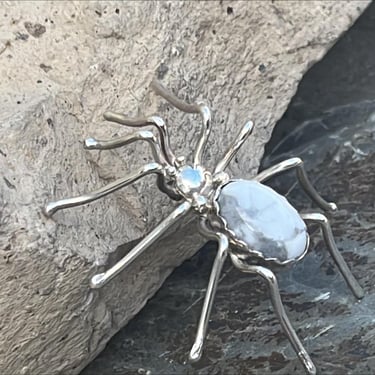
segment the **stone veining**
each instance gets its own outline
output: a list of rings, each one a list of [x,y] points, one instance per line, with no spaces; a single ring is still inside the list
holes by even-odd
[[[251,249],[261,253],[264,258],[274,258],[281,262],[296,260],[301,257],[305,253],[308,242],[308,236],[305,224],[297,212],[284,197],[278,194],[273,190],[255,181],[237,180],[233,180],[223,187],[217,200],[220,210],[220,214],[225,220],[228,228],[234,235],[234,240],[238,240],[243,242]]]

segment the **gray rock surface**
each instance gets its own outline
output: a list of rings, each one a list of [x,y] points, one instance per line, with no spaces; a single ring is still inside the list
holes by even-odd
[[[199,128],[198,122],[173,110],[149,93],[148,85],[155,76],[186,100],[208,99],[214,112],[214,128],[207,155],[207,165],[211,167],[240,125],[251,116],[258,127],[230,169],[234,175],[249,176],[257,169],[264,145],[269,138],[274,125],[284,112],[304,72],[328,50],[342,32],[350,26],[367,5],[366,1],[296,3],[281,1],[277,2],[133,2],[129,3],[115,2],[2,2],[0,14],[1,105],[0,118],[0,168],[1,174],[0,259],[0,369],[2,373],[33,374],[75,374],[103,349],[110,337],[138,312],[175,266],[194,253],[201,243],[192,226],[181,225],[173,229],[177,235],[167,237],[106,288],[98,293],[88,288],[89,277],[101,266],[113,264],[172,209],[172,204],[158,192],[152,178],[147,178],[117,194],[85,207],[59,212],[53,220],[47,220],[40,211],[47,200],[76,195],[98,188],[123,175],[150,158],[148,149],[139,144],[119,151],[85,152],[81,140],[90,135],[108,139],[127,130],[102,121],[102,113],[109,108],[133,115],[158,111],[170,121],[174,149],[180,154],[187,155]]]

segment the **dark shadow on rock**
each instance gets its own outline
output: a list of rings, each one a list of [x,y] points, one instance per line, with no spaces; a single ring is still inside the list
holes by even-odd
[[[371,101],[375,99],[375,4],[371,4],[356,22],[354,26],[347,32],[342,37],[320,62],[314,65],[305,75],[299,86],[297,93],[289,105],[288,109],[275,128],[271,139],[266,147],[266,155],[274,150],[276,145],[298,126],[305,121],[330,115],[333,108],[344,106],[350,106],[354,103],[362,102],[367,100]],[[319,137],[322,131],[328,130],[323,122],[320,126],[315,127],[304,133],[301,139],[290,138],[288,143],[284,144],[284,150],[293,149],[298,142],[311,141],[315,136]],[[340,126],[340,121],[350,121],[350,108],[345,115],[338,114],[339,118],[329,124],[334,130]]]

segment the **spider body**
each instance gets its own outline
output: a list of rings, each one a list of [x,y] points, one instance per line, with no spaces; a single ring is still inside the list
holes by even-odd
[[[219,187],[215,193],[214,204],[215,212],[221,223],[220,229],[225,231],[228,235],[236,255],[253,263],[255,262],[268,263],[272,262],[278,265],[285,265],[298,261],[305,255],[308,248],[309,240],[306,225],[298,213],[289,203],[286,199],[267,186],[253,180],[237,180],[229,180],[228,183]]]
[[[48,203],[43,212],[49,217],[59,210],[92,202],[132,183],[149,174],[157,174],[157,187],[173,200],[178,202],[178,206],[127,254],[113,266],[104,272],[93,276],[91,280],[91,287],[95,289],[102,287],[126,268],[175,223],[192,210],[199,217],[198,228],[202,234],[218,242],[218,249],[209,280],[196,335],[195,341],[190,352],[190,360],[197,361],[201,357],[210,314],[222,267],[228,255],[235,267],[244,272],[260,276],[266,281],[275,312],[286,335],[308,374],[316,374],[316,368],[295,332],[287,316],[281,300],[276,277],[270,267],[290,264],[303,258],[308,250],[309,238],[304,221],[312,221],[320,226],[328,249],[343,277],[357,299],[363,298],[364,292],[350,271],[336,246],[327,217],[320,213],[307,213],[299,214],[284,198],[262,183],[275,175],[295,168],[300,185],[315,204],[325,211],[336,211],[336,205],[325,201],[312,186],[304,170],[302,160],[298,158],[289,159],[261,172],[252,180],[231,179],[225,170],[234,156],[253,130],[253,124],[250,120],[244,125],[212,172],[202,166],[202,156],[211,130],[211,117],[209,108],[201,103],[187,104],[173,95],[157,82],[153,82],[153,90],[183,112],[200,114],[202,121],[202,128],[193,157],[193,163],[187,164],[184,157],[176,157],[170,146],[168,130],[163,120],[157,116],[137,118],[129,118],[115,112],[107,112],[103,115],[107,120],[131,127],[153,126],[157,129],[158,135],[148,130],[137,130],[132,134],[106,141],[99,141],[93,138],[88,138],[85,143],[85,148],[103,150],[116,148],[138,141],[148,141],[155,161],[142,167],[138,170],[96,191],[77,197],[64,199]]]

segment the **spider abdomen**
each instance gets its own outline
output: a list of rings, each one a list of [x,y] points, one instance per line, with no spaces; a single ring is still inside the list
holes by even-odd
[[[306,252],[309,240],[305,223],[297,212],[284,197],[280,195],[270,188],[256,181],[240,180],[231,180],[221,188],[216,196],[216,203],[217,213],[221,219],[233,242],[237,244],[243,249],[249,250],[249,255],[254,255],[267,260],[272,260],[279,264],[283,264],[300,259]]]

